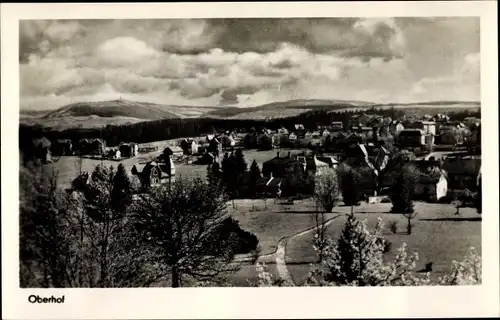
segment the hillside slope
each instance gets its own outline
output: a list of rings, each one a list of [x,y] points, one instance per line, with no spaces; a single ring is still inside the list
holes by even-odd
[[[302,99],[297,100],[281,101],[250,108],[245,108],[231,107],[218,109],[207,113],[205,117],[239,119],[255,119],[278,118],[282,118],[296,116],[302,113],[313,110],[339,110],[365,108],[371,107],[373,103],[363,101],[341,100]]]
[[[167,109],[155,104],[149,103],[135,102],[124,100],[111,100],[113,101],[93,102],[84,102],[71,104],[60,108],[47,114],[42,118],[46,119],[50,119],[66,117],[85,117],[94,116],[110,118],[113,117],[124,117],[148,120],[155,120],[180,118],[180,116],[167,110]]]

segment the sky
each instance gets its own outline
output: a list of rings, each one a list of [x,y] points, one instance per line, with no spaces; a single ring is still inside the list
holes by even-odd
[[[20,89],[21,109],[30,110],[52,109],[74,102],[125,99],[175,105],[252,107],[267,103],[296,99],[356,100],[380,103],[448,100],[480,101],[480,68],[479,17],[454,17],[450,18],[349,18],[247,19],[93,20],[20,20]]]

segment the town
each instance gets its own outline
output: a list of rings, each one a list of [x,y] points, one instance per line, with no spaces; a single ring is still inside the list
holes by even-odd
[[[482,158],[489,137],[482,135],[482,126],[490,124],[481,108],[496,108],[483,97],[483,53],[480,49],[480,21],[477,16],[451,17],[285,17],[273,18],[21,20],[19,24],[19,112],[18,135],[19,187],[19,287],[24,288],[276,287],[330,286],[446,286],[482,284],[483,217],[495,212],[483,213],[483,173],[488,174]]]
[[[356,112],[346,121],[334,121],[330,124],[309,128],[299,123],[273,130],[262,126],[243,132],[239,127],[232,130],[214,130],[201,136],[140,143],[127,141],[111,147],[102,139],[55,139],[51,141],[44,137],[33,141],[34,153],[47,164],[57,167],[59,185],[69,188],[77,176],[88,178],[97,166],[123,164],[129,177],[135,181],[135,199],[152,188],[169,187],[177,180],[198,178],[209,183],[216,176],[225,187],[231,214],[245,230],[257,236],[249,246],[240,250],[239,261],[248,264],[265,262],[269,264],[292,263],[285,272],[273,271],[278,278],[287,279],[289,286],[304,280],[308,263],[314,262],[313,252],[294,252],[294,242],[298,239],[312,246],[311,232],[300,234],[313,226],[310,211],[319,211],[315,199],[315,179],[333,169],[341,181],[348,176],[356,176],[355,184],[350,188],[360,190],[350,203],[342,184],[334,209],[330,208],[323,218],[335,225],[334,217],[340,213],[358,212],[373,217],[390,212],[391,194],[396,186],[404,165],[413,164],[418,172],[411,200],[416,200],[416,208],[422,220],[441,219],[473,221],[480,217],[481,155],[481,123],[479,117],[469,116],[458,121],[445,114],[426,115],[421,117],[404,115],[396,119],[372,112]],[[231,280],[234,285],[248,285],[248,265]],[[277,255],[282,237],[289,237],[286,253],[279,259]],[[434,269],[439,274],[450,261],[439,261]],[[396,230],[398,221],[405,228],[405,216],[390,222]],[[448,232],[460,232],[452,222],[448,222],[453,228],[440,236],[446,237]],[[435,217],[447,213],[449,217]],[[481,239],[478,232],[475,239]]]

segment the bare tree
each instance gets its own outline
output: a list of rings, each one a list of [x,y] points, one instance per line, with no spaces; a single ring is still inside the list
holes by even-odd
[[[407,231],[408,235],[411,235],[412,233],[412,226],[413,228],[412,220],[419,214],[416,212],[408,212],[403,214],[407,219]]]
[[[198,179],[191,181],[180,179],[173,184],[171,189],[160,187],[140,196],[135,206],[136,213],[135,217],[137,230],[143,233],[144,242],[153,247],[157,259],[170,271],[162,276],[169,276],[172,287],[179,287],[184,279],[190,277],[201,281],[212,280],[229,272],[238,270],[236,265],[231,263],[234,257],[234,243],[230,240],[223,240],[220,236],[221,224],[227,216],[224,199],[221,193],[216,191]]]
[[[322,172],[322,174],[315,177],[314,192],[314,197],[316,204],[316,211],[312,213],[315,224],[316,234],[315,232],[314,244],[317,250],[320,263],[323,258],[323,253],[326,243],[326,221],[325,212],[331,212],[337,201],[339,193],[338,183],[336,171],[333,169],[328,168]],[[320,206],[322,210],[318,210]]]
[[[71,253],[68,241],[71,235],[67,226],[68,206],[66,194],[57,188],[57,173],[51,168],[33,162],[20,169],[20,281],[22,287],[40,286],[45,287],[66,287],[71,279],[67,273],[68,258]]]

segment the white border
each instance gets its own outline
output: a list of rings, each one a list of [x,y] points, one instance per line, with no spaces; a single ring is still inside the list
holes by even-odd
[[[135,3],[99,4],[1,4],[1,96],[2,211],[2,301],[3,317],[9,319],[25,319],[48,318],[52,319],[177,318],[282,318],[423,317],[440,317],[499,316],[499,278],[498,137],[498,89],[497,5],[495,1],[447,2],[428,1],[414,2],[282,3],[205,3],[139,4]],[[19,77],[18,50],[18,21],[22,19],[145,18],[286,17],[325,17],[330,16],[481,16],[481,91],[483,134],[483,161],[484,187],[482,255],[483,259],[483,285],[475,287],[388,288],[208,288],[156,289],[99,289],[31,290],[18,288],[18,139]],[[65,294],[65,304],[30,304],[27,300],[28,294]]]

